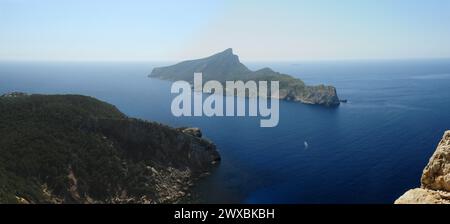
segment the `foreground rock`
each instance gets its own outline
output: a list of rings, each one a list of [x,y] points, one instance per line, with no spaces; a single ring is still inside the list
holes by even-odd
[[[221,159],[214,143],[201,138],[200,129],[176,129],[157,123],[140,120],[127,117],[113,106],[90,97],[74,95],[30,95],[14,93],[0,96],[0,171],[0,203],[173,203],[177,202],[189,194],[189,187],[193,185],[197,179],[210,172],[211,168]]]
[[[398,199],[395,202],[395,204],[449,204],[450,202],[450,193],[441,191],[437,191],[420,188],[416,188],[408,191]]]
[[[279,95],[280,99],[285,100],[299,102],[307,104],[317,104],[331,107],[340,105],[340,101],[337,95],[336,88],[332,86],[319,85],[315,86],[308,86],[301,80],[288,75],[276,72],[269,68],[264,68],[256,71],[252,71],[239,61],[238,55],[233,54],[232,48],[205,58],[194,60],[184,61],[174,65],[164,67],[154,68],[149,77],[175,81],[182,80],[193,83],[193,77],[194,73],[199,72],[203,73],[203,81],[217,80],[223,84],[227,81],[236,81],[238,80],[247,81],[251,80],[256,81],[279,81],[280,90]]]
[[[179,128],[179,130],[180,130],[184,133],[192,136],[200,138],[202,137],[202,133],[200,129],[198,128]]]
[[[413,189],[407,192],[397,200],[394,202],[397,204],[450,204],[450,131],[446,131],[435,152],[431,158],[428,164],[425,168],[421,180],[421,188]]]

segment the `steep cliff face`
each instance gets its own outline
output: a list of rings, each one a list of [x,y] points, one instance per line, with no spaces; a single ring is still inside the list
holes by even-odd
[[[446,131],[435,152],[431,158],[428,164],[425,168],[421,180],[421,188],[412,189],[407,192],[397,200],[394,202],[397,204],[419,204],[423,203],[428,204],[450,204],[450,131]]]
[[[304,89],[299,91],[294,88],[285,88],[280,90],[280,99],[291,101],[301,102],[307,104],[315,104],[327,106],[331,107],[339,105],[340,100],[339,99],[335,87],[329,86],[320,85],[318,86],[305,86]]]
[[[239,57],[232,52],[232,48],[205,58],[181,62],[174,65],[164,67],[154,68],[149,77],[175,81],[182,80],[192,83],[194,73],[200,72],[203,73],[203,81],[215,80],[224,83],[227,81],[247,81],[251,80],[256,81],[279,81],[280,92],[279,99],[298,102],[309,104],[315,104],[327,106],[338,106],[340,103],[335,87],[322,85],[312,86],[308,86],[301,80],[288,75],[276,72],[269,68],[264,68],[256,71],[252,71],[239,61]]]
[[[157,123],[140,120],[127,117],[113,106],[90,97],[74,95],[29,95],[16,93],[0,96],[0,171],[0,203],[173,203],[184,197],[195,180],[208,172],[221,159],[213,143],[201,138],[200,129],[176,129]]]

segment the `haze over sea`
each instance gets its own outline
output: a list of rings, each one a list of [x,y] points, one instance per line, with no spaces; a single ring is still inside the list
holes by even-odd
[[[175,126],[193,126],[201,128],[205,136],[217,144],[223,159],[221,165],[194,187],[192,201],[212,203],[234,202],[249,203],[391,203],[408,189],[419,186],[421,173],[445,130],[450,129],[450,59],[428,59],[424,60],[346,61],[246,63],[252,69],[266,67],[301,78],[308,84],[327,84],[336,86],[340,99],[347,99],[348,103],[334,109],[280,101],[280,122],[276,128],[260,128],[258,117],[185,117],[179,118],[172,116],[170,109],[171,100],[175,95],[170,94],[170,82],[147,78],[153,67],[172,63],[124,62],[0,62],[0,93],[19,91],[30,93],[63,94],[69,93],[93,96],[115,105],[129,116],[155,121]]]

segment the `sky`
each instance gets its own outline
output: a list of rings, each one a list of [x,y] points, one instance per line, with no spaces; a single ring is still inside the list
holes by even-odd
[[[0,60],[75,61],[173,61],[198,58],[231,48],[245,61],[281,61],[314,60],[433,58],[450,58],[450,0],[444,0],[254,0],[167,0],[163,1],[143,0],[0,0]]]

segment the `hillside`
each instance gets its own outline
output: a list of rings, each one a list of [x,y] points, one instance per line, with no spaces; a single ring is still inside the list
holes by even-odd
[[[0,203],[174,203],[187,194],[188,189],[196,179],[209,171],[220,159],[219,155],[214,144],[182,129],[176,129],[160,124],[127,117],[113,106],[90,97],[75,95],[28,95],[19,93],[0,96],[0,181]]]

